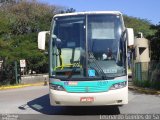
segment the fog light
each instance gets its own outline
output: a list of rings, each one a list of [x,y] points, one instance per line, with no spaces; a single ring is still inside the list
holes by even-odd
[[[60,104],[60,102],[59,101],[55,101],[56,104]]]
[[[117,103],[122,103],[122,100],[117,100]]]

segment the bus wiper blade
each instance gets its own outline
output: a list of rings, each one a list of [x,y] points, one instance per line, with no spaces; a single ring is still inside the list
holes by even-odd
[[[100,65],[98,64],[96,59],[93,54],[94,53],[89,53],[89,62],[95,63],[93,64],[95,64],[97,69],[98,69],[97,72],[102,75],[102,79],[107,79],[107,77]],[[94,69],[96,70],[95,67]],[[93,61],[91,61],[91,60],[92,60]]]

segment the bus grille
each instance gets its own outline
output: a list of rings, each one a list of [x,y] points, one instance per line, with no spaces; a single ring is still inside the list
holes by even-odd
[[[107,87],[105,86],[70,86],[65,88],[67,92],[78,93],[89,93],[100,92],[104,92],[108,91]]]

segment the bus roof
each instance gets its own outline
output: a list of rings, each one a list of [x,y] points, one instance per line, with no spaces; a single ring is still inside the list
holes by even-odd
[[[57,14],[53,17],[69,16],[76,15],[80,15],[93,14],[111,14],[122,15],[122,13],[118,11],[88,11],[86,12],[79,12],[69,13]]]

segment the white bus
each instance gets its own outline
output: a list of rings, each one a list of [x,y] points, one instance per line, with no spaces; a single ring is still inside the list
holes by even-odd
[[[51,105],[58,106],[85,106],[108,105],[122,105],[128,103],[128,94],[127,55],[127,46],[133,45],[134,39],[134,34],[132,28],[125,28],[125,27],[122,15],[119,11],[98,11],[94,12],[80,12],[72,13],[58,14],[53,17],[52,23],[50,31],[43,31],[38,34],[38,48],[44,51],[45,47],[45,42],[47,32],[50,34],[49,45],[49,77],[50,101]]]

